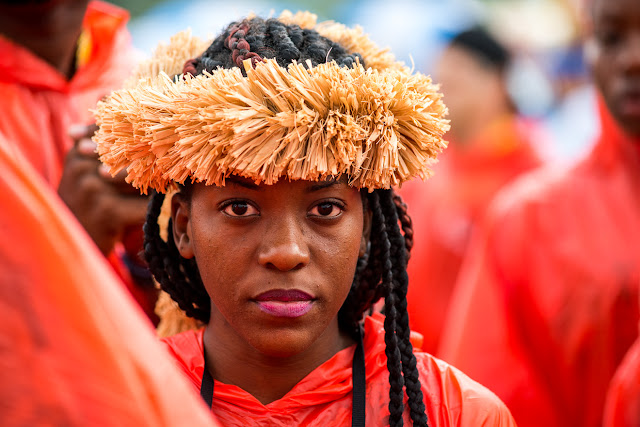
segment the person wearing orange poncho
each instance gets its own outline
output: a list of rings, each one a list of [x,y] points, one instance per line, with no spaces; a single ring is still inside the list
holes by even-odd
[[[135,65],[133,51],[125,25],[128,19],[128,12],[104,2],[81,0],[14,2],[3,0],[0,5],[0,130],[10,142],[10,150],[23,156],[60,195],[104,254],[150,316],[154,318],[153,309],[157,292],[149,276],[136,274],[146,269],[137,258],[141,245],[146,199],[131,193],[131,187],[118,179],[106,178],[100,174],[98,162],[88,139],[94,130],[79,126],[69,135],[71,125],[85,125],[93,122],[90,110],[100,98],[121,85]]]
[[[607,387],[617,367],[636,337],[639,317],[640,251],[640,3],[633,0],[595,0],[590,6],[594,25],[586,46],[594,77],[602,96],[600,107],[602,130],[598,143],[586,159],[567,171],[543,170],[523,178],[498,196],[469,253],[453,301],[440,353],[443,358],[490,388],[505,401],[520,426],[601,426]]]
[[[282,398],[267,405],[263,404],[241,388],[230,384],[215,382],[215,415],[222,424],[235,426],[246,425],[248,418],[255,424],[268,425],[325,425],[346,426],[351,424],[352,378],[351,367],[355,348],[351,347],[336,354],[309,374]],[[486,390],[452,367],[416,349],[416,354],[424,393],[437,397],[426,407],[430,426],[452,425],[487,426],[510,425],[510,415],[494,401],[495,407],[483,398]],[[386,365],[383,316],[378,314],[364,319],[364,346],[367,390],[367,425],[384,425],[384,421],[388,416],[389,372]],[[202,381],[205,363],[203,355],[203,329],[184,333],[166,341],[169,352],[179,361],[179,365],[194,387],[199,390]],[[479,415],[484,411],[491,413],[485,419]],[[420,336],[415,336],[416,344],[420,343]],[[450,386],[457,382],[456,389]]]
[[[75,124],[88,124],[94,122],[90,110],[100,98],[120,87],[135,65],[129,35],[125,27],[128,17],[128,12],[107,3],[72,0],[16,3],[3,0],[0,4],[1,19],[0,37],[0,129],[15,150],[20,152],[53,188],[58,188],[63,172],[65,157],[74,144],[68,133],[69,127]]]
[[[9,427],[54,425],[61,426],[218,426],[158,343],[153,330],[104,259],[64,205],[26,160],[10,150],[13,146],[0,134],[0,192],[4,206],[0,214],[0,337],[0,426]]]
[[[429,163],[446,145],[441,136],[447,129],[441,97],[430,78],[405,67],[370,41],[361,29],[351,29],[335,22],[316,23],[316,15],[285,13],[277,19],[248,18],[231,24],[210,44],[182,32],[157,49],[154,59],[140,69],[135,86],[115,92],[98,106],[95,118],[100,128],[95,138],[102,161],[116,174],[126,168],[131,184],[143,191],[154,190],[145,225],[145,257],[155,278],[187,315],[205,323],[204,328],[163,339],[213,413],[228,425],[356,425],[514,426],[509,410],[489,391],[454,368],[413,347],[406,309],[406,267],[410,221],[391,187],[418,175],[429,175]],[[167,194],[171,212],[165,240],[158,219]],[[383,297],[386,316],[364,316]]]
[[[408,295],[408,307],[412,329],[424,335],[424,349],[429,352],[437,351],[450,299],[471,233],[492,197],[500,188],[520,174],[537,166],[540,162],[529,142],[531,127],[518,118],[507,91],[505,74],[510,60],[509,52],[483,28],[473,28],[462,32],[452,39],[439,60],[436,71],[449,111],[451,130],[447,135],[450,145],[434,168],[435,176],[427,182],[413,181],[402,187],[400,193],[408,204],[414,228],[412,259],[407,268],[411,284]]]

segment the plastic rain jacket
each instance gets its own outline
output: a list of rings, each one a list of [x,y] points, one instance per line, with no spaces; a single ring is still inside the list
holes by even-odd
[[[350,426],[352,410],[352,373],[351,368],[355,345],[339,352],[332,358],[314,370],[281,399],[265,406],[249,394],[236,386],[215,382],[213,401],[213,412],[222,424],[228,426],[262,425],[277,426]],[[509,412],[495,395],[457,370],[427,354],[415,350],[429,421],[430,427],[447,426],[515,426]],[[368,317],[365,321],[364,345],[366,372],[366,426],[379,426],[388,425],[389,375],[386,364],[383,323],[381,319]],[[204,367],[203,346],[203,329],[196,331],[188,331],[163,340],[192,383],[195,390],[200,390]],[[408,409],[405,405],[405,425],[410,425]]]
[[[408,307],[411,328],[424,336],[424,350],[430,353],[436,353],[451,295],[472,230],[483,214],[490,200],[500,188],[520,174],[541,164],[529,141],[529,134],[533,131],[532,127],[510,115],[499,118],[488,126],[484,132],[463,148],[459,148],[455,141],[451,142],[434,167],[435,176],[424,182],[417,180],[406,183],[399,192],[407,204],[413,222],[414,244],[407,270],[409,276]]]
[[[61,176],[65,157],[73,143],[67,134],[69,126],[73,124],[89,124],[94,122],[89,109],[94,107],[98,100],[120,86],[125,78],[130,74],[135,64],[129,35],[125,28],[128,12],[109,4],[95,1],[88,6],[83,25],[84,39],[88,47],[83,61],[70,81],[50,65],[26,49],[0,35],[0,125],[0,130],[11,143],[13,148],[22,154],[53,188],[57,188]]]
[[[82,426],[217,426],[198,396],[175,367],[171,359],[162,348],[149,324],[96,248],[64,205],[26,160],[7,151],[7,143],[0,138],[0,192],[4,208],[0,212],[0,379],[0,424],[5,427],[47,425]]]
[[[618,365],[637,335],[640,268],[640,141],[633,140],[622,133],[601,103],[602,135],[589,157],[567,171],[542,170],[523,178],[498,196],[469,253],[453,298],[439,355],[494,391],[509,407],[519,426],[600,426],[607,387]]]

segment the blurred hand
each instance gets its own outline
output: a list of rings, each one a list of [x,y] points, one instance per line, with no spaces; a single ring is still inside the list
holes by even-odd
[[[68,132],[74,141],[74,146],[66,157],[63,173],[58,190],[60,196],[77,218],[102,252],[106,256],[113,250],[115,243],[122,240],[125,233],[134,230],[141,230],[144,223],[148,198],[140,195],[138,190],[125,182],[126,171],[123,171],[112,178],[107,168],[99,162],[95,144],[91,139],[98,127],[93,126],[75,126]],[[135,248],[126,248],[133,253]]]

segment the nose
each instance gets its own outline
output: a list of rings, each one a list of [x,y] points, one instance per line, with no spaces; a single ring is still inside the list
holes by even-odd
[[[268,228],[261,245],[258,256],[258,260],[261,266],[282,271],[287,271],[296,270],[302,268],[308,264],[310,259],[309,247],[304,234],[303,227],[295,218],[280,217],[279,220],[274,220],[274,224]]]

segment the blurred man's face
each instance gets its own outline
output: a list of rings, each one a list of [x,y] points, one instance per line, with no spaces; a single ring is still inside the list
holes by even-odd
[[[43,4],[48,2],[51,0],[0,0],[0,4],[4,4],[14,6],[23,6],[39,4]]]
[[[634,136],[640,136],[640,0],[593,0],[593,33],[590,42],[590,61],[592,65],[594,77],[598,86],[611,113],[626,132]]]
[[[456,46],[450,46],[445,49],[436,66],[433,79],[440,84],[449,113],[448,117],[451,121],[451,136],[456,140],[462,135],[468,136],[465,128],[471,124],[478,121],[474,119],[480,111],[495,103],[504,103],[504,89],[501,75],[495,70],[485,65],[471,53],[464,49]]]

